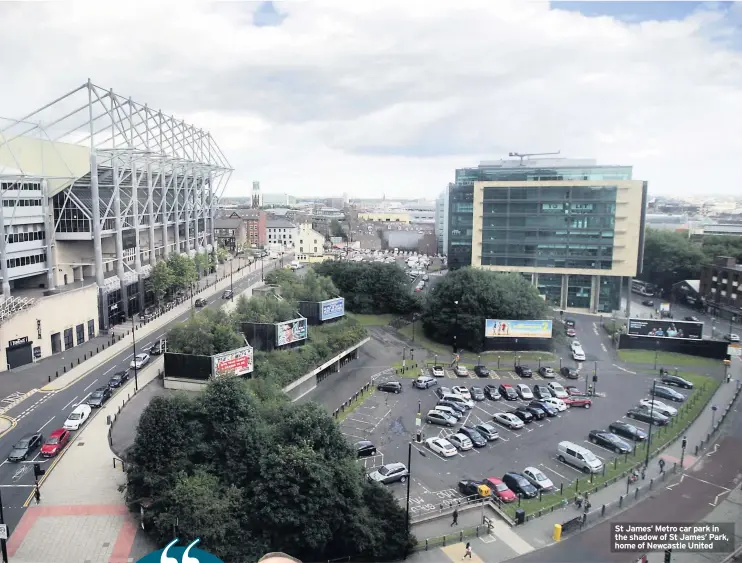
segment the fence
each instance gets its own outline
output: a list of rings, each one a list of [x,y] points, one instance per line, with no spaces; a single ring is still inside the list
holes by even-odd
[[[434,519],[444,514],[451,513],[453,508],[457,509],[469,507],[473,505],[479,505],[483,508],[487,502],[491,502],[495,498],[483,498],[478,495],[472,495],[467,497],[445,500],[439,504],[435,510],[428,510],[420,515],[412,514],[410,517],[410,523],[418,523],[424,520]]]
[[[486,523],[478,526],[463,529],[451,534],[429,538],[419,541],[415,548],[415,551],[426,551],[440,547],[444,547],[450,543],[459,543],[470,537],[476,537],[485,536],[490,533],[490,524]]]

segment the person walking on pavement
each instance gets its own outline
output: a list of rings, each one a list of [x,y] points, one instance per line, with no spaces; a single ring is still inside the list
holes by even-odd
[[[466,558],[472,559],[472,552],[471,543],[467,542],[464,555],[462,558],[462,560]]]
[[[458,523],[458,511],[456,507],[452,515],[452,520],[451,527],[456,526]]]

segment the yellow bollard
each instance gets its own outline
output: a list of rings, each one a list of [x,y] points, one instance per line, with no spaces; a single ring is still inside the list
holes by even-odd
[[[560,524],[555,524],[554,526],[553,537],[552,535],[553,540],[557,542],[560,541],[562,532],[562,525]]]

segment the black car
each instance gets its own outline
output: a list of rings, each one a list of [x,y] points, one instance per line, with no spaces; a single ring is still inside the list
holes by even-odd
[[[637,441],[647,440],[648,434],[641,429],[633,425],[621,421],[617,421],[610,424],[608,430],[612,433],[622,437]]]
[[[368,457],[376,455],[377,450],[373,443],[369,441],[360,441],[355,444],[356,451],[359,458],[364,457]]]
[[[100,387],[93,391],[87,401],[87,404],[92,408],[98,408],[102,407],[105,402],[110,398],[112,394],[112,389],[108,386]]]
[[[481,401],[485,400],[485,395],[483,389],[480,387],[473,386],[469,388],[469,389],[472,400],[477,401]]]
[[[538,400],[534,400],[529,403],[529,406],[534,407],[540,408],[545,412],[547,416],[552,417],[556,416],[558,413],[557,409],[548,403]]]
[[[194,304],[196,308],[201,308],[206,307],[208,303],[207,302],[204,298],[199,298],[195,300]]]
[[[579,375],[578,371],[574,368],[563,366],[560,370],[561,375],[568,379],[578,379]]]
[[[487,398],[491,400],[500,400],[501,396],[497,388],[497,386],[493,385],[486,385],[484,388],[484,393]]]
[[[576,325],[575,321],[573,319],[569,318],[568,318],[564,320],[564,325],[569,328],[574,328]]]
[[[661,378],[662,383],[675,386],[686,389],[693,389],[694,386],[693,383],[681,377],[664,373]]]
[[[699,320],[697,317],[693,316],[687,316],[683,319],[686,321],[695,322],[699,322]]]
[[[233,291],[229,289],[223,291],[221,298],[226,300],[227,299],[231,299],[233,296]]]
[[[458,432],[468,437],[471,441],[474,447],[486,447],[487,441],[474,427],[470,426],[462,426]]]
[[[443,400],[439,400],[436,405],[450,407],[455,411],[462,414],[466,413],[468,409],[464,406],[452,401]]]
[[[15,462],[25,461],[36,449],[40,448],[43,442],[43,435],[39,432],[22,438],[14,445],[8,457],[8,461]]]
[[[521,419],[525,423],[529,423],[533,422],[534,416],[524,407],[519,407],[509,412]]]
[[[531,368],[525,365],[519,365],[515,366],[515,373],[521,377],[525,378],[529,378],[533,376],[533,372]]]
[[[458,482],[458,489],[460,493],[466,496],[472,496],[480,494],[479,487],[482,483],[472,480],[466,479]]]
[[[148,351],[149,355],[162,355],[165,351],[165,343],[163,340],[159,340],[152,345]]]
[[[514,472],[509,472],[504,475],[502,479],[503,483],[512,491],[523,498],[529,499],[530,498],[535,498],[538,494],[538,490],[521,474]]]
[[[592,443],[613,451],[619,454],[632,452],[632,447],[626,442],[618,436],[606,430],[591,430],[589,433],[589,441]]]
[[[500,396],[507,400],[512,401],[518,400],[518,396],[516,392],[512,386],[508,384],[501,384],[498,390]]]
[[[475,430],[486,439],[489,441],[493,441],[499,439],[499,433],[497,429],[492,425],[488,423],[482,423],[474,426]]]
[[[535,398],[540,399],[552,398],[553,396],[550,390],[547,386],[543,385],[534,385],[532,392]]]
[[[402,392],[402,383],[394,381],[387,382],[381,383],[377,385],[377,390],[392,393],[398,394]]]
[[[655,304],[653,300],[646,299],[641,301],[641,304],[645,306],[654,308]]]
[[[686,398],[685,396],[677,391],[668,387],[654,385],[650,390],[650,394],[658,398],[662,398],[676,402],[684,402]]]
[[[115,373],[110,379],[108,383],[108,386],[113,389],[113,388],[117,388],[121,386],[129,380],[129,370],[124,370]]]
[[[531,413],[535,420],[540,420],[544,419],[547,415],[545,411],[539,407],[533,407],[529,405],[524,407],[527,411]]]
[[[490,375],[490,370],[486,367],[482,365],[477,365],[474,369],[475,374],[480,377],[489,377]]]
[[[631,409],[627,413],[627,417],[650,424],[660,426],[665,425],[669,422],[669,418],[659,413],[660,412],[653,411],[648,407],[640,405]]]

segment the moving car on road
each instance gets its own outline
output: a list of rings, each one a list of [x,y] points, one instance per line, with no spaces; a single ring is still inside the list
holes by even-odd
[[[508,488],[502,480],[496,477],[489,477],[484,479],[483,483],[490,487],[492,491],[492,495],[500,501],[506,503],[510,503],[516,501],[518,498],[516,494]]]
[[[130,364],[130,368],[139,370],[143,368],[150,360],[150,356],[146,353],[140,353],[135,356],[132,360]]]
[[[658,412],[662,414],[667,417],[672,417],[678,415],[678,410],[675,408],[655,399],[642,399],[639,404],[643,406],[649,407],[651,409],[653,408],[655,412]]]
[[[528,385],[524,384],[516,384],[516,392],[522,400],[532,400],[534,397],[532,392]]]
[[[484,387],[484,394],[488,399],[496,401],[501,399],[501,396],[498,390],[496,385],[489,384]]]
[[[110,379],[108,383],[108,386],[113,389],[120,387],[128,381],[130,376],[130,371],[127,369],[115,373]]]
[[[728,341],[731,342],[740,342],[740,337],[739,335],[734,333],[729,333],[731,334],[726,334],[724,338]]]
[[[425,443],[428,448],[432,451],[444,457],[451,457],[456,455],[457,451],[455,447],[447,440],[442,438],[433,437],[435,438],[428,438]]]
[[[102,407],[105,402],[111,397],[112,393],[111,389],[108,385],[104,387],[101,387],[92,392],[90,396],[86,402],[92,408],[98,408]]]
[[[683,394],[669,387],[655,385],[653,388],[650,388],[650,394],[658,398],[665,399],[676,402],[684,402],[686,398]]]
[[[90,406],[86,404],[80,404],[69,414],[63,426],[64,429],[70,431],[78,430],[87,420],[90,416],[92,410]]]
[[[654,308],[655,304],[656,303],[652,300],[646,299],[641,301],[641,304],[647,307]]]
[[[488,485],[473,480],[466,479],[458,482],[458,489],[460,493],[466,496],[473,496],[475,495],[482,498],[487,498],[491,496],[492,492]]]
[[[377,390],[385,392],[398,394],[402,392],[402,385],[400,382],[392,381],[381,383],[377,385]]]
[[[522,429],[524,426],[524,422],[518,417],[511,413],[496,413],[493,417],[494,420],[510,429]]]
[[[56,456],[64,447],[68,442],[70,438],[70,432],[62,428],[60,428],[55,430],[51,433],[41,449],[41,456],[47,458]]]
[[[227,289],[223,291],[221,298],[225,300],[230,299],[233,297],[233,292],[231,289]]]
[[[694,316],[687,316],[683,319],[686,321],[695,322],[699,322],[699,321],[698,317]]]
[[[445,377],[445,372],[443,366],[441,366],[435,365],[431,370],[432,375],[435,377]]]
[[[576,348],[572,348],[572,354],[573,360],[578,361],[584,361],[586,360],[586,356],[584,350],[580,347]]]
[[[8,461],[13,462],[19,462],[24,461],[37,449],[41,447],[43,440],[42,433],[38,432],[27,436],[16,442],[8,456]]]
[[[162,355],[166,350],[165,341],[161,339],[156,341],[147,351],[148,354],[153,355]]]
[[[591,430],[588,436],[591,443],[613,451],[619,454],[632,452],[632,447],[626,442],[618,436],[606,430]]]
[[[555,374],[554,370],[549,366],[541,366],[543,367],[539,368],[539,373],[543,378],[548,379],[554,379],[556,375]]]
[[[455,446],[459,451],[467,451],[472,449],[473,445],[471,441],[467,436],[463,434],[458,433],[452,435],[447,438],[451,444]]]
[[[537,490],[545,492],[551,492],[557,489],[556,488],[552,481],[540,470],[535,467],[526,467],[522,473],[522,474]]]
[[[566,330],[566,335],[569,337],[576,337],[576,330],[572,327],[567,327]]]
[[[208,304],[206,300],[202,298],[199,298],[195,300],[194,305],[196,308],[202,308],[207,306]]]
[[[620,421],[609,424],[608,430],[613,434],[636,441],[641,441],[646,440],[648,436],[645,431],[631,424]]]
[[[475,374],[479,377],[489,377],[490,375],[490,370],[485,366],[481,365],[477,365],[474,369]]]
[[[526,365],[516,365],[515,368],[515,373],[519,376],[523,378],[530,378],[533,376],[533,372],[531,368]]]
[[[563,400],[566,405],[571,408],[579,407],[587,409],[591,408],[592,404],[592,400],[585,396],[573,395]]]
[[[368,475],[368,481],[384,484],[388,484],[399,481],[405,483],[409,475],[409,471],[405,465],[401,463],[391,463],[385,465]]]
[[[657,411],[652,412],[650,408],[645,406],[640,405],[631,409],[627,413],[627,417],[630,418],[658,426],[666,425],[668,423],[669,419]]]

